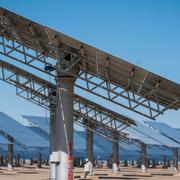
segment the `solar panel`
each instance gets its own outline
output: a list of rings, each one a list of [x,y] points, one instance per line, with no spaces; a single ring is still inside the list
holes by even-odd
[[[50,122],[49,118],[37,116],[23,115],[22,116],[23,118],[27,120],[29,120],[27,121],[31,124],[29,125],[40,127],[41,129],[49,134],[50,132]]]
[[[127,129],[123,131],[129,135],[126,136],[130,139],[134,139],[139,140],[139,141],[145,143],[143,144],[152,145],[161,145],[161,143],[144,134],[131,128],[125,128]]]
[[[4,113],[2,112],[0,112],[0,129],[5,132],[11,136],[15,139],[22,143],[26,146],[44,147],[48,147],[49,146],[49,142],[40,136],[31,131],[30,130],[19,123]]]
[[[129,134],[129,138],[133,138],[138,139],[146,144],[159,145],[164,145],[168,147],[180,147],[180,144],[179,144],[175,142],[169,138],[163,135],[151,128],[146,126],[146,125],[136,120],[136,126],[132,125],[131,127],[127,127],[124,131]],[[170,135],[169,137],[171,137]]]
[[[95,143],[99,145],[101,148],[110,153],[112,152],[112,142],[111,142],[99,135],[95,134],[95,138],[94,139]],[[119,145],[120,151],[122,148],[122,151],[132,150],[135,151],[139,150],[139,147],[136,145],[132,143],[129,143],[129,144],[122,141],[121,142],[121,138],[119,141]]]
[[[163,134],[163,135],[168,137],[179,143],[180,143],[180,131],[176,130],[178,129],[173,128],[165,123],[155,122],[145,121],[145,123],[149,125],[151,127],[159,131],[159,133]]]
[[[12,142],[11,142],[5,137],[1,135],[0,136],[0,144],[12,144]]]
[[[122,106],[144,115],[137,107],[141,105],[149,110],[150,115],[147,115],[147,117],[155,118],[157,115],[161,114],[166,110],[171,108],[176,110],[180,108],[180,85],[148,71],[137,66],[129,63],[120,58],[111,55],[91,46],[74,39],[52,29],[34,22],[2,8],[0,10],[1,32],[2,35],[9,40],[16,41],[49,57],[55,59],[54,64],[56,64],[56,60],[59,59],[59,55],[60,51],[71,52],[75,57],[77,56],[81,58],[77,63],[80,71],[88,73],[90,77],[86,76],[86,81],[92,79],[95,77],[102,80],[98,87],[103,89],[107,83],[110,88],[110,98],[103,96],[105,98],[117,103],[115,100],[118,95],[127,99],[132,103],[130,107],[120,104]],[[134,95],[139,95],[141,99],[135,98],[127,97],[127,92],[131,92]],[[150,100],[158,105],[158,109],[151,105],[146,103],[146,99]],[[117,93],[118,87],[123,89],[122,93]],[[152,111],[158,113],[153,115]],[[131,107],[134,102],[135,106]],[[79,85],[79,87],[84,88]]]
[[[154,148],[149,148],[148,150],[148,154],[153,155],[159,155],[163,156],[164,154],[173,155],[173,153],[172,149],[168,148],[166,148],[162,149],[157,147],[152,147]]]
[[[49,134],[48,135],[50,134],[50,119],[45,117],[39,116],[38,116],[22,115],[22,117],[27,120],[28,120],[28,121],[32,127],[39,127],[39,128]]]
[[[49,141],[49,137],[50,138],[48,133],[41,129],[41,128],[34,126],[30,126],[32,125],[28,126],[30,125],[27,126],[25,126],[33,132],[39,135],[45,139]]]

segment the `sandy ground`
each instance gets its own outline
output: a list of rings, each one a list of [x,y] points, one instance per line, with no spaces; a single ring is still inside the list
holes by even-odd
[[[129,167],[127,168],[121,167],[121,171],[117,174],[112,174],[110,169],[104,168],[95,169],[94,171],[94,175],[92,176],[87,177],[88,180],[95,180],[99,179],[103,180],[118,179],[125,179],[154,180],[180,180],[180,172],[174,172],[172,168],[166,169],[159,169],[161,168],[154,169],[150,169],[145,173],[141,173],[140,169],[134,168]],[[9,171],[5,168],[1,168],[0,171],[0,180],[48,180],[49,172],[49,168],[44,166],[44,167],[40,169],[36,168],[36,166],[22,166],[24,167],[14,168],[13,171]],[[81,168],[75,168],[74,171],[75,180],[83,179],[83,169]]]

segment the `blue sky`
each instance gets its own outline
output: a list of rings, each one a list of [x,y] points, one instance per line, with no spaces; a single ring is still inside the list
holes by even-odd
[[[178,0],[94,0],[51,0],[53,1],[45,0],[0,0],[0,6],[6,8],[28,18],[48,26],[84,42],[117,56],[125,59],[130,62],[142,67],[167,78],[180,83],[180,1]],[[8,85],[2,82],[0,85],[0,110],[8,114],[18,120],[21,120],[20,114],[42,115],[46,116],[48,112],[20,98],[15,95],[15,88]],[[164,116],[161,116],[156,120],[166,122],[175,127],[180,127],[180,111],[167,111]],[[135,116],[138,120],[147,120],[143,117]],[[124,112],[126,115],[128,112]]]

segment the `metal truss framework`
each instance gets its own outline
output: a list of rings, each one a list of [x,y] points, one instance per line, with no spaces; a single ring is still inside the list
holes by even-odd
[[[50,105],[49,93],[50,94],[51,94],[56,91],[55,90],[55,85],[37,77],[27,72],[8,63],[1,61],[0,62],[0,79],[13,85],[17,87],[16,92],[19,96],[26,97],[32,101],[36,104],[44,108],[48,109]],[[94,119],[98,122],[102,122],[106,124],[107,125],[111,126],[111,128],[117,131],[120,131],[131,124],[135,124],[136,123],[132,120],[122,115],[116,113],[105,108],[86,99],[74,94],[75,95],[72,95],[74,99],[74,109],[78,112],[82,114],[86,115]]]
[[[139,148],[141,142],[138,141],[140,140],[130,139],[126,137],[126,136],[119,133],[118,133],[118,137],[119,141],[115,140],[113,137],[114,133],[117,133],[117,132],[109,130],[109,128],[105,126],[104,127],[96,125],[98,124],[96,123],[94,123],[93,120],[92,119],[88,119],[88,120],[83,118],[79,116],[80,117],[76,117],[74,120],[76,124],[84,128],[89,130],[90,131],[94,132],[99,135],[110,141],[118,142],[121,141],[126,143],[127,144],[133,144],[138,146]],[[94,126],[93,127],[89,127],[87,121],[89,121],[94,124],[93,124]]]
[[[87,71],[87,62],[83,60],[83,57],[79,56],[73,52],[70,52],[65,49],[61,48],[60,55],[61,58],[68,58],[73,57],[74,61],[70,66],[66,68],[66,70],[61,69],[62,72],[76,77],[75,86],[81,89],[96,95],[109,101],[128,109],[145,116],[149,118],[154,119],[159,115],[164,113],[167,110],[180,101],[180,97],[177,97],[174,101],[169,104],[165,106],[161,105],[158,101],[157,92],[159,86],[161,82],[159,80],[156,84],[153,89],[147,93],[143,95],[143,96],[129,89],[134,72],[133,69],[130,74],[128,82],[128,87],[121,87],[117,84],[110,82],[108,79],[109,74],[107,69],[105,66],[106,78],[103,79],[96,75],[90,74]],[[8,40],[1,35],[0,40],[0,49],[1,59],[8,59],[12,61],[14,60],[29,66],[30,67],[47,74],[56,78],[55,71],[48,71],[44,70],[45,67],[49,67],[54,70],[56,67],[57,60],[47,56],[46,54],[39,52],[24,45],[16,41]],[[78,66],[80,70],[78,75],[73,74],[69,73],[73,66]],[[155,102],[150,99],[154,96],[156,100]],[[143,81],[141,85],[143,88]],[[146,77],[144,77],[145,82]]]
[[[113,134],[118,132],[119,140],[120,140],[128,144],[132,143],[136,145],[140,146],[141,142],[135,139],[130,139],[126,137],[126,134],[122,133],[122,130],[129,126],[132,122],[127,118],[127,119],[123,116],[107,109],[88,100],[78,96],[79,95],[74,95],[74,122],[79,125],[88,129],[104,137],[109,140],[114,141]],[[55,85],[52,84],[25,71],[19,68],[5,62],[0,61],[0,79],[5,82],[6,82],[15,86],[17,95],[41,107],[49,110],[50,107],[55,109],[55,101],[53,105],[52,99],[56,99],[51,97],[55,95]],[[89,123],[93,125],[93,127],[89,126]],[[148,145],[149,149],[152,145]],[[143,132],[139,132],[145,135]],[[147,137],[151,138],[150,136]]]
[[[139,144],[139,142],[135,140],[126,138],[124,133],[120,132],[124,129],[130,125],[127,120],[121,120],[121,115],[117,116],[116,113],[111,112],[102,107],[80,97],[76,96],[74,98],[74,117],[76,123],[89,128],[86,122],[90,122],[94,125],[93,131],[104,136],[109,139],[113,140],[112,135],[115,131],[119,133],[119,139],[129,144],[132,143]],[[55,86],[52,84],[34,76],[16,67],[2,61],[0,61],[0,79],[3,81],[15,86],[16,88],[16,94],[21,97],[31,102],[32,102],[41,107],[49,110],[50,106],[50,97],[55,91]],[[51,103],[51,107],[53,107],[52,102]],[[55,108],[55,103],[54,106]]]

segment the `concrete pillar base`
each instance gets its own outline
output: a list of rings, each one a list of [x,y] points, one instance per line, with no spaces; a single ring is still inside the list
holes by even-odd
[[[54,180],[55,178],[55,172],[56,174],[55,169],[55,163],[50,163],[50,169],[49,180]]]
[[[177,172],[178,170],[175,166],[173,169],[174,172]]]
[[[91,163],[90,167],[90,171],[88,175],[91,176],[93,175],[93,164]]]
[[[8,170],[13,170],[13,168],[12,164],[9,164],[8,162],[7,168],[8,166]]]
[[[141,172],[146,172],[147,171],[146,166],[142,164],[141,167]]]
[[[118,173],[118,165],[115,163],[113,163],[112,166],[112,172],[114,173]]]

